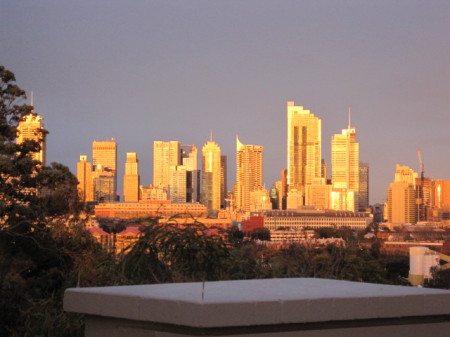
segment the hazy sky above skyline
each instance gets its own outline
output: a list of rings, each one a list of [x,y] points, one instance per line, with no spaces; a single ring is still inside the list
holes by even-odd
[[[228,159],[228,189],[235,180],[235,135],[244,143],[264,145],[264,179],[267,189],[280,177],[280,170],[286,167],[286,102],[292,100],[310,110],[322,120],[322,153],[330,169],[331,136],[347,126],[348,107],[352,108],[352,124],[356,128],[361,160],[370,164],[370,198],[372,203],[384,201],[387,187],[393,179],[396,164],[408,165],[418,172],[417,148],[421,148],[426,177],[450,180],[450,1],[145,1],[0,1],[0,63],[15,73],[19,86],[34,93],[35,110],[44,117],[45,126],[50,132],[47,145],[48,162],[56,161],[68,165],[75,174],[79,154],[92,155],[92,141],[115,137],[118,143],[119,182],[122,178],[126,152],[138,152],[141,180],[145,186],[152,182],[153,140],[176,140],[201,147],[208,141],[211,128],[215,139]]]

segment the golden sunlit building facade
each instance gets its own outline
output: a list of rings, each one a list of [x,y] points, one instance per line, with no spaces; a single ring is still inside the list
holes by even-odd
[[[332,138],[331,146],[332,166],[332,183],[333,189],[331,195],[331,207],[335,210],[340,210],[357,211],[359,207],[358,199],[359,185],[359,143],[356,142],[356,129],[351,127],[350,121],[347,129],[343,129],[341,134],[335,134]]]
[[[40,149],[38,152],[35,152],[31,155],[33,159],[39,161],[44,167],[46,164],[46,132],[43,125],[42,121],[42,117],[38,115],[33,112],[25,116],[19,121],[17,129],[17,144],[22,144],[26,140],[31,140],[35,141],[39,143]]]
[[[394,182],[390,184],[388,191],[387,202],[387,215],[386,217],[389,223],[413,224],[417,222],[417,216],[416,191],[415,184],[417,176],[417,173],[407,166],[402,166],[397,164],[396,167]]]
[[[140,192],[139,188],[140,184],[139,167],[139,161],[136,152],[127,152],[126,154],[125,171],[123,185],[123,197],[125,202],[138,202],[140,198],[139,197]]]
[[[250,211],[251,207],[251,203],[250,196],[251,192],[261,189],[263,185],[263,146],[257,145],[245,145],[241,143],[238,137],[236,137],[236,179],[234,195],[235,207],[239,210]]]
[[[220,209],[221,201],[221,150],[218,144],[211,140],[202,147],[202,173],[201,202],[208,208],[208,215],[215,216]]]
[[[92,167],[92,163],[87,161],[87,155],[81,155],[78,163],[77,164],[77,171],[78,189],[79,193],[80,201],[85,202],[90,202],[94,201],[93,177]]]
[[[306,204],[309,206],[313,206],[317,209],[331,209],[331,195],[332,187],[330,184],[326,184],[323,180],[323,182],[306,186],[305,195]]]
[[[117,144],[114,138],[106,141],[94,141],[92,144],[92,154],[94,169],[93,177],[94,183],[94,197],[95,201],[117,201],[118,198],[117,193]]]
[[[153,146],[153,186],[159,186],[168,187],[170,184],[170,166],[176,166],[181,164],[181,146],[179,141],[154,141]]]
[[[249,211],[251,212],[255,212],[267,210],[271,210],[272,208],[272,204],[270,201],[270,192],[262,186],[259,186],[259,187],[252,190],[249,194]]]
[[[448,225],[450,225],[450,181],[446,180],[433,180],[431,183],[430,210],[429,208],[429,220],[437,222],[444,222]]]
[[[170,170],[169,172],[170,176],[169,185],[169,189],[170,201],[173,203],[186,203],[187,187],[187,170],[186,166],[180,165],[176,165],[174,166],[170,166]]]
[[[287,122],[288,126],[287,135],[288,156],[287,161],[287,182],[288,186],[287,207],[289,210],[305,204],[305,187],[314,183],[315,180],[322,177],[321,138],[321,120],[308,110],[306,110],[301,106],[295,106],[295,102],[291,101],[287,103]]]
[[[140,197],[142,201],[155,200],[169,200],[168,193],[169,195],[168,187],[158,186],[148,185],[150,186],[145,187],[141,185],[140,188]]]

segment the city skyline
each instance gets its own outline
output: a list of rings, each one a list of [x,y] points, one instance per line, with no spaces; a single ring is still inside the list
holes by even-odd
[[[152,182],[152,140],[176,140],[201,146],[208,137],[210,128],[214,130],[214,138],[228,158],[228,168],[235,167],[234,136],[239,133],[249,143],[265,146],[264,181],[267,188],[279,178],[281,169],[287,168],[285,104],[292,99],[322,119],[322,156],[331,168],[330,139],[345,123],[348,107],[352,108],[353,125],[358,129],[360,160],[370,164],[370,203],[383,202],[396,165],[406,165],[418,172],[417,147],[421,149],[425,166],[425,175],[434,179],[450,179],[450,161],[445,157],[450,139],[447,127],[450,123],[448,92],[450,77],[448,73],[450,23],[446,15],[450,9],[450,3],[411,1],[407,3],[378,2],[374,3],[319,1],[312,4],[289,2],[274,3],[262,1],[173,2],[157,1],[149,3],[137,1],[133,5],[96,1],[86,4],[23,1],[1,3],[0,8],[0,32],[2,63],[16,74],[18,84],[29,92],[33,89],[36,112],[42,116],[50,133],[47,140],[47,162],[62,162],[75,174],[78,155],[88,154],[92,141],[116,137],[118,144],[118,177],[122,176],[126,152],[138,152],[142,184],[146,186]],[[236,180],[234,170],[228,170],[229,182]]]

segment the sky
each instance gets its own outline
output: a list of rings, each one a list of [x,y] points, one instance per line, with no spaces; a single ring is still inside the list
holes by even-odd
[[[0,0],[0,63],[15,73],[18,85],[29,93],[33,90],[35,111],[43,116],[46,129],[50,132],[47,139],[47,161],[64,163],[75,173],[80,154],[92,157],[92,141],[115,138],[118,144],[118,181],[122,180],[126,152],[138,152],[142,185],[152,184],[153,140],[175,140],[201,148],[209,139],[212,129],[214,139],[228,158],[228,189],[235,180],[235,140],[237,134],[243,144],[264,145],[264,181],[267,188],[280,178],[280,171],[287,166],[286,101],[292,101],[308,109],[322,120],[322,154],[330,169],[331,136],[346,128],[349,107],[360,147],[360,160],[370,164],[370,203],[385,202],[387,188],[393,179],[396,164],[407,165],[419,172],[417,149],[421,151],[427,178],[450,180],[450,1],[387,1],[383,0],[371,1],[293,1],[235,0],[197,1],[120,1]]]

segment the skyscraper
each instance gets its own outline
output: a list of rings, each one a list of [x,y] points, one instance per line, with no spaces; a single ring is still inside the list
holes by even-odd
[[[369,206],[369,165],[368,163],[360,162],[359,167],[359,192],[358,196],[359,204],[359,211],[365,211]]]
[[[416,190],[415,185],[416,179],[418,175],[413,170],[406,166],[401,166],[397,164],[394,182],[390,184],[388,191],[387,206],[387,218],[389,223],[408,223],[413,224],[417,222]]]
[[[77,179],[79,183],[78,188],[80,200],[83,202],[90,202],[94,200],[93,180],[92,171],[92,163],[87,161],[87,155],[81,155],[80,160],[77,164]]]
[[[221,196],[221,151],[219,145],[212,141],[212,137],[202,148],[202,185],[201,202],[208,208],[208,215],[213,216],[220,210]]]
[[[305,186],[311,184],[315,183],[316,179],[322,177],[321,150],[321,120],[309,111],[300,106],[295,106],[295,102],[291,101],[287,103],[287,125],[288,123],[287,150],[288,156],[287,161],[288,171],[287,181],[288,185],[287,208],[295,208],[305,203]]]
[[[221,195],[220,202],[221,208],[226,208],[226,202],[228,190],[227,189],[227,156],[225,155],[221,155]]]
[[[163,141],[154,141],[153,164],[153,185],[156,186],[168,187],[170,183],[170,166],[176,166],[181,164],[181,158],[180,141],[171,141],[167,142]]]
[[[137,157],[137,153],[133,152],[127,152],[126,154],[125,171],[123,185],[123,197],[125,202],[139,202],[139,191],[140,181],[139,170],[138,165],[139,167],[139,162]]]
[[[181,155],[182,165],[186,167],[186,202],[198,202],[200,198],[200,171],[198,168],[198,151],[196,145],[192,144],[193,145],[181,145]]]
[[[114,138],[109,139],[111,140],[103,141],[94,141],[92,146],[93,156],[93,163],[95,167],[99,164],[104,168],[116,172],[117,170],[117,144]]]
[[[343,129],[341,134],[335,134],[332,138],[331,150],[332,160],[332,182],[333,188],[331,200],[332,209],[354,211],[358,210],[359,174],[359,143],[356,142],[356,129],[351,127],[350,114],[349,115],[349,123],[347,129]]]
[[[255,145],[245,145],[240,142],[238,137],[236,137],[236,174],[235,195],[234,197],[236,208],[245,211],[250,211],[250,193],[263,187],[263,146]]]
[[[186,166],[182,165],[173,165],[175,166],[170,166],[169,177],[170,178],[169,183],[169,191],[170,201],[173,203],[185,203],[187,194],[187,170]]]
[[[32,158],[40,162],[44,167],[46,164],[46,132],[43,125],[42,121],[42,117],[36,114],[32,111],[31,113],[23,117],[19,122],[17,129],[17,144],[22,144],[26,140],[33,140],[39,143],[41,149],[37,152],[32,153]]]
[[[117,201],[116,188],[115,190],[116,182],[116,175],[114,171],[107,168],[103,168],[99,163],[93,172],[94,200],[98,202],[113,202]]]
[[[106,141],[94,141],[92,145],[94,172],[94,199],[99,202],[106,201],[110,202],[117,201],[117,144],[114,138]]]

